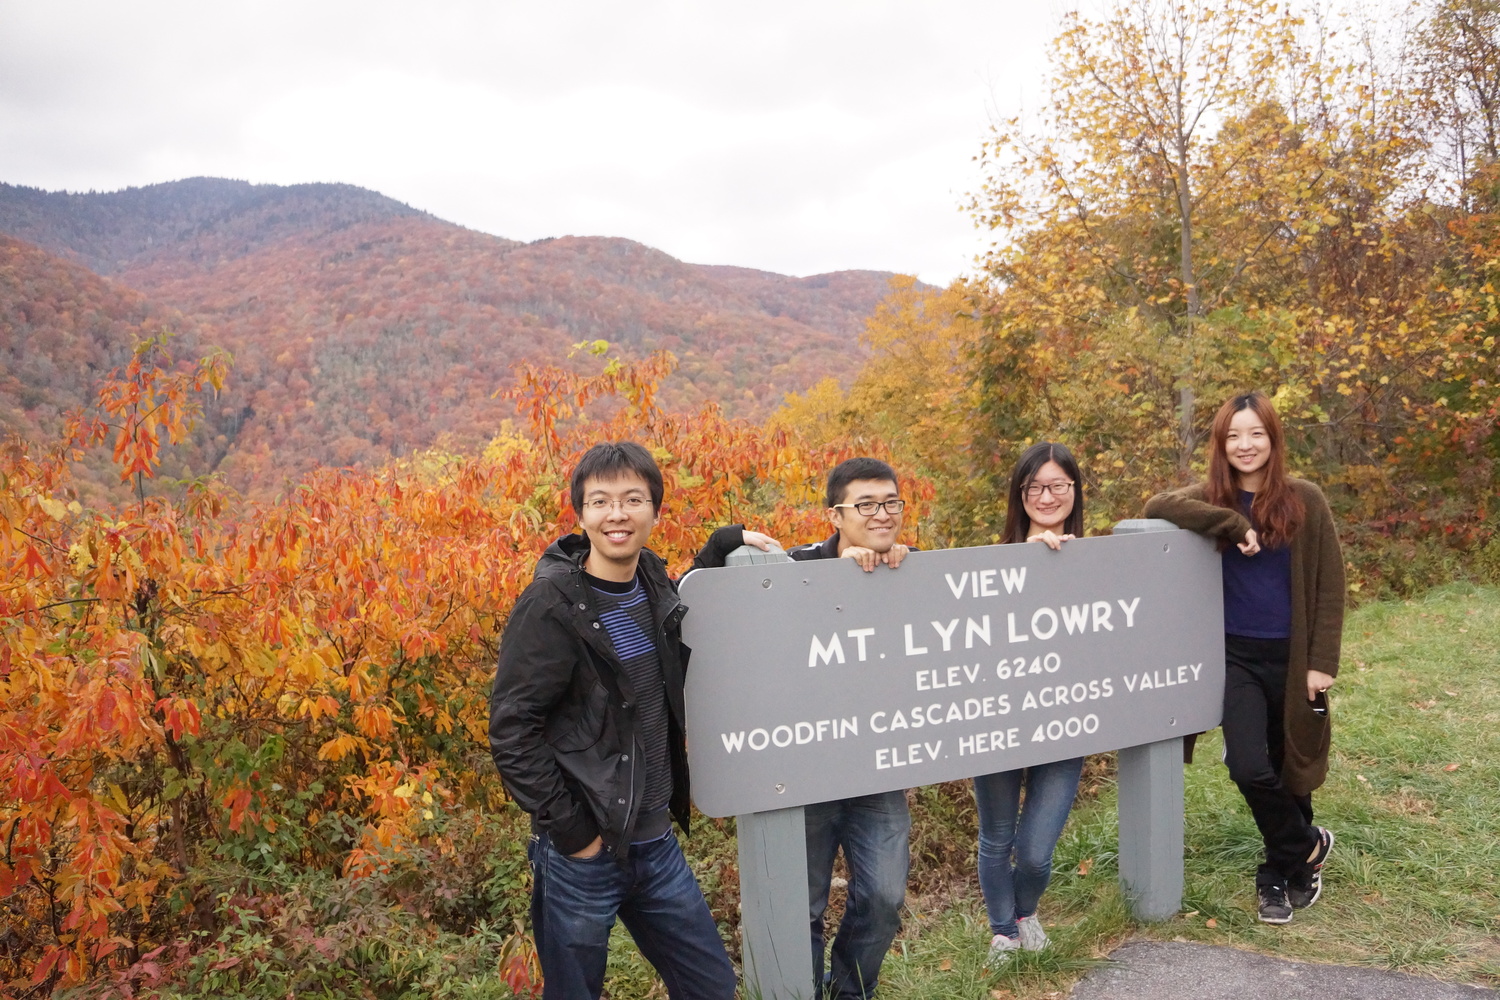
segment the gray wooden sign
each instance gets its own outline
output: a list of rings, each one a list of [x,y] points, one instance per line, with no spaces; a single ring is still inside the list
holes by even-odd
[[[1184,530],[1079,539],[1054,552],[1037,543],[911,553],[899,569],[864,573],[849,559],[731,567],[691,573],[682,582],[685,642],[694,650],[687,679],[688,743],[695,802],[710,817],[759,812],[967,777],[1098,752],[1153,743],[1215,727],[1221,717],[1223,638],[1219,558],[1210,542]]]

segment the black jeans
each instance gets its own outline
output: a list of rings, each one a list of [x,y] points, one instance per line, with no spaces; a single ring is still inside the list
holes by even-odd
[[[1284,786],[1280,776],[1284,757],[1284,717],[1289,640],[1250,638],[1226,634],[1226,670],[1222,729],[1225,743],[1225,763],[1248,804],[1265,844],[1265,860],[1257,875],[1257,885],[1282,881],[1304,867],[1317,841],[1310,795],[1295,795]]]

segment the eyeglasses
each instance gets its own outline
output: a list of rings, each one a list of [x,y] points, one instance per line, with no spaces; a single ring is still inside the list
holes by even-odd
[[[901,499],[891,499],[883,501],[865,501],[852,504],[835,504],[834,508],[851,508],[855,510],[861,515],[866,517],[875,515],[878,511],[883,509],[890,514],[898,514],[902,512],[906,502]]]
[[[645,509],[649,503],[648,499],[637,496],[632,496],[621,499],[614,499],[598,497],[585,501],[584,508],[594,512],[603,512],[614,508],[618,506],[629,513],[636,513]]]
[[[1049,490],[1054,497],[1062,497],[1067,495],[1073,488],[1075,484],[1071,481],[1059,481],[1045,484],[1033,483],[1026,486],[1023,492],[1028,499],[1036,499]]]

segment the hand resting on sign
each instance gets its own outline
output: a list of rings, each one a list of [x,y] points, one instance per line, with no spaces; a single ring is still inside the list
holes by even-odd
[[[1062,543],[1076,538],[1073,534],[1057,534],[1050,530],[1045,530],[1027,537],[1027,542],[1040,542],[1055,551],[1060,549]]]
[[[898,543],[883,554],[862,546],[850,546],[841,553],[841,557],[853,559],[866,572],[871,572],[879,565],[887,565],[894,570],[899,566],[910,550],[908,546]]]

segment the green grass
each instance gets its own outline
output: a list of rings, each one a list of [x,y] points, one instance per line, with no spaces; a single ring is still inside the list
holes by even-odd
[[[1410,601],[1366,605],[1348,619],[1342,670],[1333,697],[1333,756],[1329,781],[1313,796],[1317,820],[1335,831],[1339,841],[1325,871],[1325,896],[1284,928],[1255,920],[1253,879],[1260,843],[1248,811],[1219,761],[1222,744],[1217,732],[1200,739],[1194,764],[1186,772],[1186,890],[1182,914],[1164,923],[1141,925],[1130,920],[1117,888],[1114,789],[1076,807],[1056,856],[1054,880],[1041,906],[1055,947],[986,976],[981,969],[988,933],[978,900],[959,903],[934,917],[916,921],[887,963],[881,991],[884,998],[1047,996],[1061,993],[1128,934],[1240,947],[1297,960],[1363,965],[1423,974],[1460,982],[1500,984],[1500,836],[1500,589],[1454,585]]]

